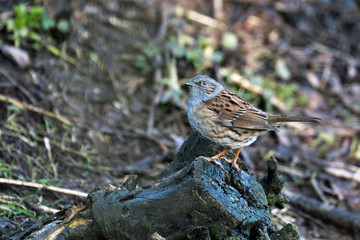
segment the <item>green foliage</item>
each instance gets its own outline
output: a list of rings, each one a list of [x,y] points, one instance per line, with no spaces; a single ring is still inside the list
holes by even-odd
[[[270,91],[280,100],[286,104],[288,108],[292,108],[295,103],[295,95],[297,90],[297,86],[295,84],[289,83],[280,83],[271,78],[264,78],[264,80],[262,86],[269,91]]]
[[[263,96],[266,102],[266,111],[272,111],[271,107],[269,102],[270,96],[276,96],[281,102],[285,103],[287,109],[291,109],[294,105],[299,104],[303,105],[307,104],[307,99],[306,95],[302,94],[303,93],[298,92],[298,88],[296,84],[292,83],[287,83],[276,81],[273,74],[270,74],[266,76],[257,76],[257,75],[250,77],[251,83],[254,85],[260,86],[264,89]]]
[[[70,30],[70,25],[69,21],[62,19],[56,24],[57,29],[61,32],[64,33],[68,33]]]
[[[61,124],[52,118],[43,116],[41,121],[37,121],[35,125],[27,122],[31,113],[12,105],[8,105],[7,110],[8,118],[4,122],[3,127],[0,131],[1,146],[0,151],[1,156],[0,161],[0,177],[25,181],[31,181],[53,186],[60,185],[61,181],[58,177],[58,163],[63,160],[56,154],[60,151],[64,151],[66,155],[72,155],[84,157],[83,164],[86,167],[94,169],[89,151],[86,147],[76,150],[69,147],[70,138],[76,142],[76,138],[73,135],[71,126]],[[0,218],[15,221],[18,219],[31,218],[38,218],[35,212],[27,206],[35,206],[40,204],[51,205],[47,201],[41,190],[19,188],[17,191],[18,196],[9,191],[2,195],[0,202]],[[59,137],[59,131],[63,134],[63,138]],[[55,207],[59,208],[56,203],[51,202]]]
[[[262,95],[265,102],[265,111],[273,111],[270,101],[271,96],[274,96],[286,105],[287,108],[290,109],[296,104],[300,104],[304,105],[307,104],[307,99],[306,95],[299,93],[298,89],[296,84],[280,82],[276,81],[274,74],[270,74],[265,76],[261,76],[250,72],[246,73],[242,73],[241,75],[249,79],[252,85],[261,87],[263,90]],[[261,100],[256,93],[250,92],[244,89],[236,89],[232,89],[232,90],[242,96],[254,105],[258,106]],[[228,78],[228,82],[231,82]]]
[[[350,153],[349,155],[356,159],[360,160],[360,144],[359,140],[355,138],[356,139],[353,139],[351,146]]]
[[[47,117],[43,117],[43,124],[36,129],[36,126],[24,125],[23,120],[24,122],[23,110],[10,104],[8,110],[9,116],[4,125],[4,131],[0,130],[0,140],[4,134],[6,136],[11,136],[19,140],[16,141],[26,143],[27,147],[23,153],[22,149],[14,151],[11,145],[3,144],[1,151],[7,151],[8,155],[13,157],[20,161],[22,160],[27,167],[28,171],[28,177],[34,181],[45,181],[48,183],[52,183],[58,181],[58,169],[57,162],[47,153],[56,149],[77,155],[85,159],[87,169],[93,169],[92,163],[92,159],[88,152],[84,146],[78,150],[73,149],[68,147],[58,139],[58,134],[65,131],[72,141],[76,143],[76,139],[71,127],[64,125],[59,125],[54,119]],[[5,163],[10,160],[2,161],[0,158],[0,176],[8,178],[18,177],[18,178],[23,176],[17,174],[17,170],[13,168],[13,164]],[[30,154],[26,149],[31,150]],[[47,141],[48,146],[45,145]]]
[[[276,151],[274,150],[269,150],[269,151],[262,153],[261,154],[262,159],[267,161],[267,160],[273,156],[274,156],[276,155]]]
[[[39,6],[35,6],[31,7],[27,4],[25,3],[21,3],[14,8],[15,12],[15,27],[18,29],[27,29],[29,28],[38,30],[42,29],[44,30],[48,30],[53,27],[54,27],[55,23],[46,13],[45,15],[45,10],[43,7]]]
[[[44,119],[46,132],[49,133],[56,134],[58,131],[58,127],[54,124],[50,118],[46,117]]]
[[[28,210],[23,203],[23,199],[18,196],[14,197],[10,197],[6,200],[4,198],[0,204],[0,218],[11,220],[18,217],[25,216],[23,215],[30,217],[36,217],[36,212],[31,210]]]
[[[281,78],[285,80],[289,80],[291,76],[291,73],[289,68],[288,68],[286,63],[284,59],[280,58],[276,60],[275,69],[276,74]]]
[[[7,164],[1,159],[0,160],[0,177],[9,178],[11,178],[13,174],[12,172],[13,166],[13,162],[11,165]],[[3,149],[0,150],[1,151],[3,151]]]
[[[181,58],[192,64],[196,70],[204,69],[208,65],[214,63],[218,63],[222,62],[224,57],[222,52],[219,49],[219,45],[215,40],[208,36],[200,36],[199,38],[195,39],[190,36],[186,35],[182,35],[177,38],[170,37],[167,43],[167,47],[173,55],[177,58]]]
[[[46,45],[50,42],[52,38],[43,33],[49,32],[50,30],[55,28],[64,34],[70,30],[70,25],[68,21],[62,20],[57,23],[48,14],[43,6],[32,5],[28,3],[21,3],[14,7],[14,16],[5,18],[0,20],[0,30],[4,30],[7,34],[8,39],[17,47],[23,46],[24,47],[29,47],[38,50],[42,48],[42,46]]]
[[[268,206],[272,207],[273,205],[274,207],[276,195],[274,193],[270,193],[266,195],[268,204]]]
[[[324,153],[328,152],[328,151],[335,142],[336,140],[336,135],[333,133],[324,132],[320,132],[316,139],[314,139],[311,143],[313,147],[317,149],[320,153]]]
[[[153,46],[152,44],[144,43],[139,43],[135,44],[135,48],[140,52],[134,57],[129,54],[121,54],[121,60],[133,61],[135,66],[145,75],[153,71],[158,63],[156,57],[161,54],[166,61],[171,58],[170,55],[178,59],[184,60],[194,66],[195,70],[200,70],[210,66],[214,63],[218,63],[222,62],[224,57],[222,52],[219,50],[220,46],[216,41],[209,36],[201,36],[196,39],[188,35],[181,35],[177,37],[171,36],[166,42],[166,43],[160,46]],[[224,41],[228,48],[233,47],[235,41],[234,36],[227,34]]]
[[[14,43],[15,47],[20,47],[21,44],[26,46],[30,44],[32,48],[37,49],[41,47],[42,36],[41,35],[41,30],[47,31],[54,27],[55,23],[53,19],[51,19],[42,6],[31,6],[26,3],[22,3],[14,7],[14,18],[7,18],[0,20],[0,29],[4,29],[10,34],[10,38]]]
[[[42,184],[50,186],[59,185],[60,181],[59,179],[50,179],[42,178],[44,179],[40,179],[38,182]]]
[[[164,51],[161,47],[152,46],[151,44],[141,43],[137,43],[133,46],[141,53],[137,54],[133,59],[132,55],[125,54],[121,55],[121,59],[124,60],[129,60],[134,62],[135,67],[137,67],[143,75],[149,74],[156,66],[156,56]]]
[[[299,93],[298,100],[297,98],[297,103],[302,106],[306,107],[308,103],[308,99],[307,95],[306,95],[303,93]]]
[[[235,49],[238,45],[238,39],[237,35],[231,32],[225,32],[223,35],[222,42],[222,46],[226,49],[231,50]]]

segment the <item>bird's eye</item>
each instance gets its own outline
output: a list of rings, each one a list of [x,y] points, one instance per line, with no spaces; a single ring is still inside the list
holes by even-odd
[[[209,84],[205,81],[202,81],[200,82],[201,86],[207,86]]]

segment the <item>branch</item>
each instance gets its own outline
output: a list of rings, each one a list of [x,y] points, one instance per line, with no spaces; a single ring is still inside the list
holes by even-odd
[[[318,217],[324,220],[329,221],[336,225],[340,227],[358,232],[360,231],[360,216],[346,211],[329,204],[325,204],[314,199],[311,199],[296,193],[288,189],[284,189],[283,193],[286,197],[290,199],[290,203],[295,206],[311,214],[316,217]]]
[[[2,178],[0,178],[0,184],[7,184],[21,186],[29,187],[34,188],[38,188],[46,190],[60,193],[70,195],[78,196],[83,197],[85,197],[89,194],[79,191],[62,188],[50,186],[43,184],[32,182],[28,182],[17,180]]]
[[[55,114],[51,112],[45,110],[41,108],[32,105],[26,104],[28,103],[23,103],[13,98],[0,94],[0,101],[7,102],[21,109],[23,109],[31,111],[50,117],[55,119],[63,123],[71,126],[72,125],[70,121],[63,117]]]

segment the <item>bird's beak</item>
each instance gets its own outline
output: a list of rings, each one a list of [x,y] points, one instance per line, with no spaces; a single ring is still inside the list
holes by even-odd
[[[195,83],[190,81],[191,82],[187,82],[184,84],[194,87],[195,85]]]

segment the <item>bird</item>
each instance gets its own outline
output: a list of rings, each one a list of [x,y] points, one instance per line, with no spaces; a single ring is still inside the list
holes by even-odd
[[[319,123],[321,118],[302,116],[289,116],[282,114],[267,113],[257,108],[236,93],[227,89],[213,78],[203,75],[197,75],[185,84],[190,87],[188,102],[188,118],[191,128],[205,138],[227,149],[211,157],[199,156],[201,158],[214,163],[222,168],[224,166],[217,160],[224,154],[233,149],[238,149],[232,161],[225,160],[233,165],[238,173],[240,170],[237,161],[239,155],[242,148],[255,142],[259,136],[269,131],[279,131],[280,124],[284,122],[296,122]]]

